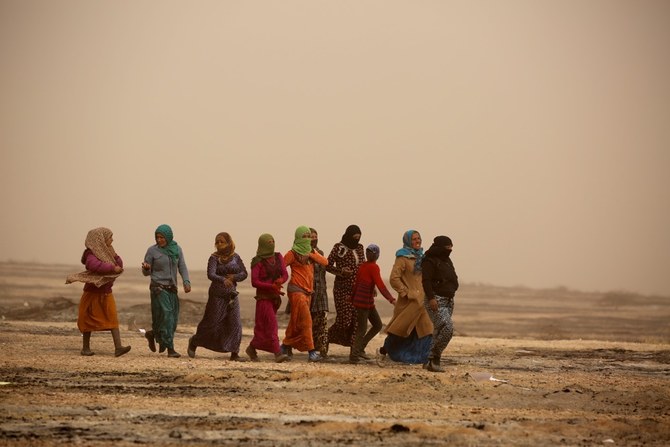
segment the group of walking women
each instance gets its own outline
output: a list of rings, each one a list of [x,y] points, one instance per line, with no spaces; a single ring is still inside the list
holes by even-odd
[[[381,330],[381,321],[374,307],[374,285],[394,306],[393,316],[387,325],[385,342],[377,351],[377,362],[381,365],[388,358],[397,362],[421,364],[429,371],[442,371],[440,359],[453,334],[452,312],[458,280],[450,255],[453,245],[447,236],[437,236],[430,248],[424,253],[420,234],[413,229],[403,233],[403,247],[397,250],[389,281],[398,296],[397,300],[389,294],[379,277],[379,270],[375,262],[381,250],[373,243],[364,250],[359,226],[350,225],[326,258],[318,245],[318,232],[304,225],[296,229],[292,248],[284,255],[275,251],[275,239],[270,233],[259,236],[256,254],[251,261],[251,282],[256,291],[254,335],[244,352],[250,361],[260,361],[259,350],[272,354],[276,363],[292,360],[294,350],[307,353],[307,361],[317,362],[328,358],[329,344],[351,347],[350,362],[372,359],[365,351],[366,344]],[[187,354],[195,358],[197,347],[230,354],[230,360],[241,361],[240,351],[242,330],[237,284],[248,278],[246,266],[235,250],[235,244],[228,233],[222,232],[215,236],[215,250],[208,259],[207,276],[211,282],[205,311],[195,333],[188,341]],[[91,331],[112,331],[116,357],[128,353],[130,346],[122,346],[112,287],[115,279],[123,272],[123,263],[112,247],[112,231],[106,228],[96,228],[87,233],[82,261],[87,270],[67,277],[66,283],[80,281],[85,283],[79,309],[78,326],[83,335],[82,355],[93,355],[90,345]],[[154,352],[167,352],[168,357],[181,357],[174,347],[174,336],[178,322],[179,306],[177,274],[181,276],[184,293],[190,293],[191,285],[182,249],[174,240],[171,227],[161,224],[155,231],[155,244],[150,246],[141,265],[143,274],[150,277],[152,328],[145,333],[149,349]],[[277,312],[286,294],[290,305],[290,319],[282,342],[278,335]],[[334,275],[333,295],[336,315],[333,325],[327,326],[328,302],[326,272]],[[361,283],[368,290],[361,294]],[[367,319],[373,327],[367,330]]]

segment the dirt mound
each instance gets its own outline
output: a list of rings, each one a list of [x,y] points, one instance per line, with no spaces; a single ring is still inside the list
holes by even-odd
[[[5,306],[0,309],[0,315],[8,320],[52,322],[77,322],[79,302],[60,296],[41,300],[39,303],[25,301],[23,305]],[[146,304],[140,304],[117,310],[120,322],[134,322],[141,327],[151,324],[151,306],[148,301]],[[180,323],[187,325],[197,325],[204,313],[205,303],[180,298]]]
[[[15,320],[46,321],[53,321],[64,322],[71,321],[76,322],[78,314],[78,303],[61,296],[46,299],[37,304],[30,304],[27,300],[21,305],[0,308],[0,313],[3,319]]]

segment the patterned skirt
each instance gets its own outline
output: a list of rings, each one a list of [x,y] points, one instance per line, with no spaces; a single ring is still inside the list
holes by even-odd
[[[328,350],[328,338],[327,315],[327,311],[319,311],[315,312],[311,312],[312,322],[312,336],[315,349],[319,350],[322,355],[327,354]]]
[[[202,347],[217,352],[225,353],[228,352],[238,353],[240,347],[242,336],[242,326],[240,314],[240,305],[236,294],[217,295],[210,293],[203,317],[198,325],[196,333],[192,338],[192,343],[197,347]]]
[[[355,309],[351,301],[351,287],[347,286],[343,287],[334,287],[333,293],[336,312],[336,316],[334,324],[328,329],[328,342],[348,347],[352,346],[355,334],[357,322]]]

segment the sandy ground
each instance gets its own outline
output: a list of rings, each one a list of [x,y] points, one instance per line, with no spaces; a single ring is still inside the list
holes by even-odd
[[[82,286],[63,284],[63,277],[74,269],[67,266],[25,266],[0,262],[0,445],[30,446],[65,444],[100,446],[161,445],[252,445],[256,446],[385,445],[529,445],[670,445],[670,298],[642,296],[628,293],[583,293],[563,289],[539,290],[465,284],[457,296],[455,314],[456,334],[447,351],[446,373],[425,372],[419,365],[405,365],[389,362],[349,365],[347,348],[331,346],[332,363],[308,364],[305,354],[296,354],[292,362],[276,364],[267,353],[260,363],[228,361],[228,355],[199,349],[196,358],[173,359],[149,351],[138,328],[146,327],[149,317],[147,281],[135,272],[127,272],[116,282],[115,291],[124,340],[134,348],[128,355],[115,359],[109,333],[95,333],[92,339],[93,357],[80,357],[81,337],[76,328],[76,307]],[[185,354],[187,341],[203,313],[208,283],[202,272],[194,275],[194,291],[182,296],[182,316],[176,339],[176,349]],[[248,288],[240,287],[244,328],[243,348],[252,336],[253,300]],[[380,300],[379,307],[385,322],[391,314],[390,304]],[[370,343],[369,352],[383,343],[382,334]],[[288,319],[280,314],[280,335]]]

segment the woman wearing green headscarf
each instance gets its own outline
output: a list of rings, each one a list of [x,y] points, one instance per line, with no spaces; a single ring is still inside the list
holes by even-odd
[[[314,262],[324,266],[328,265],[328,260],[314,249],[311,244],[311,229],[306,226],[301,226],[296,229],[292,248],[284,257],[285,263],[291,270],[291,276],[287,287],[287,291],[291,305],[291,311],[290,318],[282,345],[282,352],[290,357],[292,353],[292,347],[299,351],[308,352],[308,361],[313,362],[323,360],[314,347],[312,331],[312,322],[310,309],[311,297],[313,292]]]
[[[145,333],[151,352],[156,352],[155,342],[159,343],[159,352],[163,352],[167,349],[169,357],[177,358],[181,356],[174,348],[174,336],[178,322],[179,306],[177,279],[177,271],[182,277],[184,293],[190,293],[191,287],[188,272],[181,247],[173,239],[172,229],[168,225],[162,224],[155,231],[156,244],[149,247],[142,264],[142,275],[151,277],[150,290],[151,294],[152,330]]]
[[[276,314],[281,304],[281,298],[284,294],[281,286],[289,279],[283,257],[280,253],[275,251],[275,240],[271,234],[265,233],[259,237],[256,255],[251,261],[251,268],[252,286],[256,288],[255,301],[256,299],[255,314],[254,335],[245,351],[252,361],[260,361],[257,351],[264,351],[274,354],[275,362],[285,362],[288,358],[280,349],[278,334],[278,326]]]

